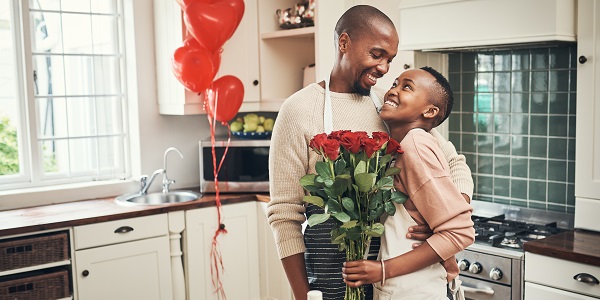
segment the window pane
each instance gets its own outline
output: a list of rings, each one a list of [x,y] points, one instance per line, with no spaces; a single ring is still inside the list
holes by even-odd
[[[91,15],[62,13],[62,36],[64,52],[67,53],[88,54],[92,54],[92,48]]]
[[[98,133],[99,135],[114,134],[119,134],[123,132],[122,103],[121,98],[113,97],[96,97],[96,104]]]
[[[22,152],[19,144],[20,130],[19,132],[20,109],[18,99],[19,94],[17,89],[18,85],[15,61],[16,61],[14,36],[12,30],[12,24],[11,7],[9,1],[0,1],[0,42],[0,71],[0,107],[0,179],[6,175],[14,175],[20,173],[20,155]]]
[[[68,119],[69,137],[76,137],[96,135],[96,114],[94,98],[82,97],[67,98],[67,109]]]
[[[31,30],[35,33],[31,35],[32,47],[32,51],[35,53],[62,53],[61,24],[60,14],[52,12],[42,12],[36,11],[31,13]]]
[[[68,137],[68,124],[67,122],[68,118],[66,100],[62,97],[57,98],[40,98],[36,99],[37,104],[38,128],[38,136],[43,139],[48,138],[64,138]]]
[[[37,95],[65,95],[64,63],[63,57],[54,55],[53,56],[47,55],[33,55],[33,65],[34,93]]]
[[[98,139],[94,138],[84,138],[80,139],[69,139],[70,165],[71,176],[95,176],[98,165]]]
[[[43,171],[45,175],[51,175],[54,177],[67,177],[69,173],[69,157],[68,140],[49,140],[47,141],[42,141],[40,144],[42,156],[43,166]]]
[[[29,4],[31,9],[42,10],[52,10],[56,11],[60,10],[60,0],[29,0]]]
[[[91,3],[91,12],[98,13],[102,13],[113,14],[117,13],[117,5],[116,0],[101,0],[103,1],[92,0]]]
[[[93,68],[93,58],[90,56],[65,56],[65,68],[64,70],[66,86],[66,94],[71,95],[92,95],[94,92],[94,84],[92,80]]]
[[[124,154],[124,142],[123,137],[119,136],[117,137],[107,137],[98,139],[98,155],[99,173],[98,175],[100,179],[107,178],[113,178],[125,172],[124,165],[125,167]]]
[[[119,59],[116,57],[108,57],[105,56],[101,57],[94,57],[94,80],[95,94],[100,95],[115,95],[120,94],[121,89],[120,84]]]
[[[93,50],[95,54],[118,54],[118,41],[117,24],[117,20],[116,16],[94,15],[92,18],[93,46]]]
[[[63,11],[82,12],[90,12],[90,1],[88,0],[61,0],[61,8]],[[98,1],[99,0],[92,0],[94,1]],[[104,1],[105,0],[101,0],[99,1]]]

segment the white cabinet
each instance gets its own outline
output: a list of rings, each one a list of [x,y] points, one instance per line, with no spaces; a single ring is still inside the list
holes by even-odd
[[[186,35],[186,28],[184,23],[181,8],[175,0],[154,0],[154,26],[156,59],[157,85],[159,108],[160,114],[177,115],[204,114],[202,99],[194,93],[187,91],[172,73],[171,62],[175,50],[182,46],[182,42]],[[239,78],[244,86],[244,100],[240,111],[257,111],[260,98],[260,85],[258,58],[257,0],[244,0],[245,6],[245,12],[242,20],[234,34],[224,45],[219,72],[215,77],[215,81],[223,75],[233,75]]]
[[[268,223],[266,214],[267,206],[267,202],[257,202],[258,208],[258,232],[260,273],[261,299],[293,300],[293,294],[281,262],[278,255],[272,230]]]
[[[525,255],[525,267],[524,271],[525,279],[525,287],[524,292],[525,300],[534,300],[543,299],[547,300],[582,299],[600,299],[600,285],[596,283],[586,283],[587,280],[593,281],[600,279],[600,267],[584,264],[526,252]],[[575,279],[581,277],[581,281]]]
[[[227,299],[260,299],[259,265],[257,221],[257,207],[255,201],[235,204],[222,205],[222,222],[228,232],[218,236],[217,240],[222,259],[224,269],[220,277]],[[215,206],[186,211],[186,228],[184,232],[184,261],[188,291],[188,300],[219,299],[212,284],[211,269],[211,248],[214,234],[219,225]]]
[[[600,211],[600,123],[597,118],[600,114],[600,61],[596,60],[600,57],[600,33],[597,29],[600,25],[600,2],[592,0],[578,0],[578,45],[577,49],[579,61],[577,71],[577,106],[575,180],[575,194],[576,198],[575,219],[575,227],[585,229],[600,231],[600,224],[597,220],[598,211]]]
[[[133,299],[162,300],[173,299],[167,214],[149,216],[99,223],[74,227],[75,255],[75,270],[78,298],[88,300],[101,299],[128,300]]]

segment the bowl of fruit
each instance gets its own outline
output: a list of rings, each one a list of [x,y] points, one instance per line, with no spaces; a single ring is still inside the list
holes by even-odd
[[[270,137],[272,132],[275,119],[262,116],[255,113],[249,113],[241,117],[236,118],[230,125],[230,130],[232,135],[240,138],[251,139],[265,139]]]

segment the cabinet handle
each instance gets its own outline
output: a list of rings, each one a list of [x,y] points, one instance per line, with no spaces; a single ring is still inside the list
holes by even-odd
[[[260,83],[259,82],[258,80],[254,80],[253,83],[254,86],[256,86]]]
[[[583,64],[587,62],[587,58],[586,57],[582,55],[582,56],[579,57],[578,60],[580,64]]]
[[[579,282],[595,284],[600,284],[600,281],[592,275],[587,273],[580,273],[576,275],[573,278]]]
[[[127,233],[133,231],[134,229],[132,227],[128,226],[124,226],[117,228],[114,232],[114,233],[121,234]]]
[[[88,270],[84,270],[83,272],[82,270],[82,275],[83,277],[87,277],[89,275],[89,271]]]

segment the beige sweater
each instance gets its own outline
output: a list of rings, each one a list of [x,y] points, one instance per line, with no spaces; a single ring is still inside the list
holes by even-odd
[[[302,224],[306,221],[303,197],[305,193],[299,182],[300,178],[307,174],[315,173],[315,163],[321,158],[307,146],[314,135],[324,132],[323,120],[324,102],[324,89],[315,82],[292,95],[283,104],[278,114],[272,134],[269,159],[270,199],[267,212],[268,220],[272,228],[280,259],[305,251],[302,229]],[[333,119],[333,130],[367,131],[370,135],[373,131],[386,131],[386,127],[379,117],[370,97],[353,94],[331,92]],[[436,130],[430,131],[438,141],[449,163],[452,177],[454,182],[462,193],[472,196],[473,184],[470,170],[466,164],[464,156],[457,154],[453,145],[444,139]],[[385,91],[375,90],[381,100]]]

